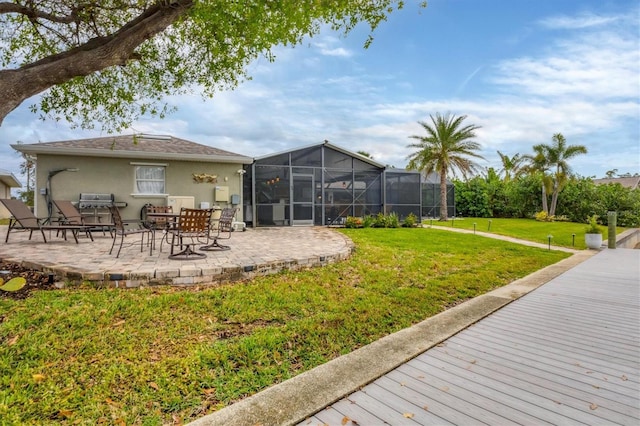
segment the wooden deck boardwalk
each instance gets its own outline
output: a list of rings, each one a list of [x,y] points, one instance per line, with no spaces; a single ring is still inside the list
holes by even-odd
[[[640,250],[618,249],[603,251],[536,290],[500,310],[304,421],[299,425],[398,425],[487,424],[491,425],[524,424],[600,425],[607,424],[640,425]]]

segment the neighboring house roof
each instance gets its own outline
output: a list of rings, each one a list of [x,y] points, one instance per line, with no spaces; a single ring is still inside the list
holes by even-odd
[[[631,177],[606,178],[598,179],[593,179],[593,182],[598,185],[609,184],[614,184],[618,183],[624,187],[629,188],[633,190],[640,188],[640,176],[635,176]]]
[[[20,144],[10,145],[15,149],[23,153],[34,154],[67,155],[100,157],[195,161],[252,164],[253,158],[209,146],[170,136],[146,135],[121,135],[115,136],[30,144]]]
[[[17,179],[11,172],[1,169],[0,170],[0,182],[4,183],[6,186],[11,187],[17,187],[15,188],[22,187],[21,183],[17,180]]]

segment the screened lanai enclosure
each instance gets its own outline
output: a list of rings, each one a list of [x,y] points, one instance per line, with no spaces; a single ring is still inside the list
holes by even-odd
[[[411,213],[420,218],[422,213],[421,176],[419,172],[388,168],[368,158],[325,142],[321,144],[259,158],[251,166],[245,166],[243,192],[245,220],[249,226],[335,225],[342,225],[348,216],[362,217],[369,215],[396,213],[401,220]]]
[[[440,197],[440,176],[436,172],[422,177],[422,218],[435,218],[439,217],[441,204]],[[447,203],[447,217],[456,217],[455,200],[455,194],[453,182],[447,180],[447,187],[446,191]]]

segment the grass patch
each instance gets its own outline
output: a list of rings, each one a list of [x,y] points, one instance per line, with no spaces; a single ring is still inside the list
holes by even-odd
[[[301,272],[276,275],[199,291],[170,288],[134,289],[82,289],[36,292],[28,300],[0,300],[0,418],[9,424],[47,423],[52,422],[90,424],[160,424],[189,421],[222,407],[438,313],[465,300],[484,293],[569,256],[565,253],[521,246],[500,241],[430,229],[357,229],[343,231],[356,242],[357,252],[347,261]]]
[[[568,222],[544,222],[531,219],[480,218],[457,218],[449,221],[427,220],[422,224],[473,230],[475,225],[477,232],[488,232],[544,244],[548,244],[548,236],[552,234],[551,245],[579,249],[586,249],[585,239],[584,237],[587,224]],[[608,227],[601,226],[603,241],[607,241],[608,235]],[[616,233],[622,232],[627,228],[617,227]]]

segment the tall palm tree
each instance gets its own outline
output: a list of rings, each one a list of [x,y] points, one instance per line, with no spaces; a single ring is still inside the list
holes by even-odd
[[[525,159],[517,153],[511,157],[507,155],[503,154],[499,151],[497,151],[502,163],[502,168],[500,172],[505,174],[503,180],[508,183],[513,177],[514,179],[520,175],[522,171],[522,165]]]
[[[529,154],[522,156],[527,163],[524,167],[525,172],[532,174],[539,174],[541,177],[541,187],[542,209],[545,213],[549,214],[548,203],[548,199],[547,195],[551,190],[552,185],[548,173],[550,166],[548,161],[547,146],[542,144],[533,145],[534,154]]]
[[[440,220],[447,220],[447,206],[446,187],[447,175],[450,170],[455,175],[456,171],[460,171],[463,177],[475,173],[479,166],[467,157],[485,159],[477,152],[481,146],[473,140],[476,136],[475,131],[481,127],[474,125],[461,126],[466,116],[455,116],[451,114],[442,115],[437,112],[436,116],[430,115],[431,123],[421,121],[417,122],[423,127],[427,134],[426,136],[413,135],[409,137],[419,142],[408,144],[408,148],[414,148],[418,150],[407,157],[409,161],[407,168],[427,173],[438,172],[440,177]]]
[[[534,155],[526,155],[524,156],[529,163],[527,169],[531,172],[538,172],[542,174],[542,200],[543,210],[550,216],[554,216],[557,207],[558,195],[564,187],[572,173],[568,160],[578,155],[587,153],[587,148],[582,145],[567,145],[566,140],[561,133],[557,133],[552,136],[552,145],[541,144],[533,146]],[[552,195],[551,206],[547,209],[548,201],[548,194]]]
[[[547,148],[549,156],[549,162],[552,167],[552,175],[553,189],[551,205],[549,213],[552,217],[555,213],[559,194],[565,186],[568,180],[572,175],[572,170],[568,163],[568,160],[578,155],[587,153],[587,148],[582,145],[568,145],[564,136],[560,133],[555,133],[552,138],[552,145]]]

